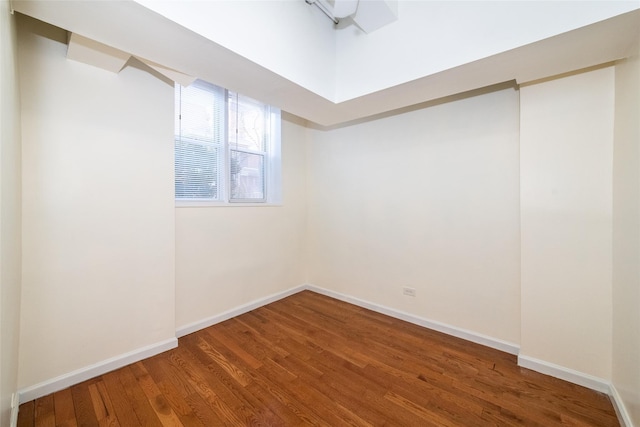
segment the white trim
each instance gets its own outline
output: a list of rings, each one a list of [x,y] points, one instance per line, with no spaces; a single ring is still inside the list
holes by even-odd
[[[12,393],[11,400],[10,424],[10,427],[17,427],[18,416],[19,408],[19,395],[16,391],[16,393]]]
[[[227,207],[281,207],[284,205],[282,203],[260,202],[244,202],[236,201],[232,202],[222,201],[183,200],[175,199],[175,208],[190,208]]]
[[[306,285],[301,285],[290,289],[267,296],[250,302],[216,315],[181,327],[176,330],[176,336],[179,338],[190,334],[197,331],[222,322],[250,311],[292,295],[306,289]]]
[[[635,427],[622,398],[613,384],[607,380],[565,367],[524,355],[518,355],[518,365],[525,368],[533,370],[540,373],[548,375],[603,393],[607,394],[610,398],[618,419],[622,427]]]
[[[578,371],[548,362],[524,355],[518,355],[518,366],[526,368],[548,375],[582,386],[610,395],[610,389],[611,385],[609,381]]]
[[[18,415],[19,410],[19,406],[14,406],[16,407],[11,408],[10,425],[10,427],[17,427]]]
[[[164,341],[140,348],[77,370],[26,388],[19,390],[19,402],[24,403],[44,396],[120,368],[171,349],[177,347],[178,343],[177,338],[171,338]]]
[[[428,319],[398,310],[360,299],[309,284],[307,284],[306,289],[346,302],[405,321],[430,329],[469,341],[512,354],[517,355],[520,347],[516,344],[457,327],[433,320]]]
[[[626,407],[622,398],[613,384],[610,384],[609,395],[617,415],[618,419],[621,423],[621,427],[634,427],[634,425],[630,415]]]

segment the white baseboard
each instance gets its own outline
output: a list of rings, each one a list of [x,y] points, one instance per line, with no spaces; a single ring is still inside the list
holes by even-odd
[[[329,290],[309,284],[304,288],[312,291],[383,314],[399,319],[430,329],[463,339],[511,354],[517,355],[519,351],[519,345],[505,341],[436,321],[424,318],[398,310]]]
[[[531,370],[548,375],[609,395],[611,401],[619,421],[622,427],[635,427],[623,401],[616,388],[610,381],[548,362],[524,355],[518,355],[518,365]]]
[[[97,363],[57,377],[29,387],[19,390],[19,402],[24,403],[63,389],[84,381],[120,368],[171,349],[177,347],[178,343],[177,338],[171,338],[164,341],[141,348]]]
[[[524,355],[518,355],[518,365],[522,367],[526,368],[551,376],[579,385],[604,393],[609,394],[611,385],[609,381],[578,371],[548,362]]]
[[[16,407],[11,408],[10,425],[10,427],[17,427],[18,416],[19,406],[14,406]]]
[[[512,354],[517,355],[519,350],[518,345],[474,332],[417,316],[397,310],[309,284],[305,284],[259,299],[203,320],[186,325],[177,329],[175,334],[178,338],[224,321],[294,294],[304,290],[308,290],[365,308],[399,319],[476,343]]]
[[[612,383],[610,386],[609,395],[617,415],[618,419],[621,423],[621,427],[634,427],[634,425],[630,415],[624,403],[615,386]]]
[[[279,300],[299,292],[307,288],[306,285],[302,285],[280,292],[255,300],[232,309],[217,315],[180,327],[176,331],[176,336],[179,338],[208,327],[248,312],[255,309]]]

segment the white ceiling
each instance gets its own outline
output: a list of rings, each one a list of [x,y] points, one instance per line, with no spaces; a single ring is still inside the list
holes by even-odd
[[[335,27],[320,11],[300,0],[130,1],[16,0],[12,3],[15,10],[60,27],[73,33],[181,73],[201,78],[272,104],[322,126],[331,126],[475,89],[513,80],[523,83],[625,58],[640,38],[640,1],[557,2],[551,1],[500,2],[480,1],[399,1],[399,20],[367,35],[354,26]]]

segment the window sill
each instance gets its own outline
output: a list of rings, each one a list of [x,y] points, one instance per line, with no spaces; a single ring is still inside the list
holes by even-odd
[[[254,202],[224,202],[202,201],[181,201],[175,200],[175,208],[192,208],[196,207],[200,208],[219,207],[282,207],[283,203],[263,202],[258,203]]]

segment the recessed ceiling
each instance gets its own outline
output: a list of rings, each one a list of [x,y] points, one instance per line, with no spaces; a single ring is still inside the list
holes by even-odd
[[[523,83],[625,58],[640,38],[640,5],[636,2],[514,2],[400,1],[397,21],[367,35],[355,27],[337,28],[319,11],[302,0],[225,0],[192,2],[166,1],[83,1],[19,0],[12,3],[15,10],[70,31],[87,44],[86,39],[93,40],[178,74],[201,78],[272,104],[322,126],[331,126],[475,89],[513,80]]]

